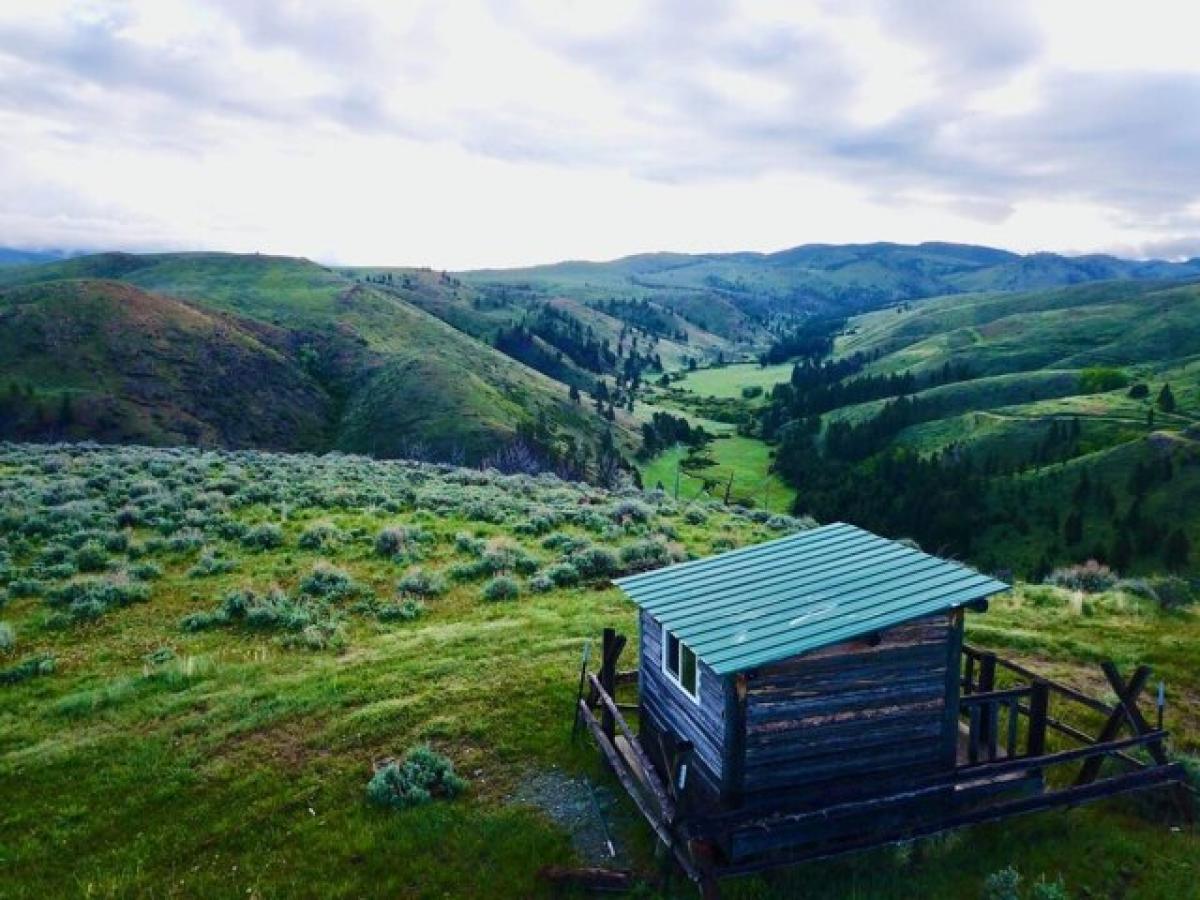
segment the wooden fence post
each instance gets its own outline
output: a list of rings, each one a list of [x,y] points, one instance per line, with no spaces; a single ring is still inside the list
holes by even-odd
[[[998,719],[998,706],[994,703],[989,703],[980,709],[979,722],[979,742],[982,747],[986,759],[994,761],[996,757],[996,727]],[[996,655],[990,651],[980,655],[979,684],[979,693],[987,693],[995,690]]]
[[[1034,757],[1044,755],[1047,724],[1049,697],[1049,685],[1043,679],[1035,679],[1031,686],[1032,690],[1030,698],[1029,728],[1027,738],[1027,756]]]
[[[606,627],[603,631],[602,650],[602,658],[599,679],[602,688],[610,697],[615,699],[616,669],[616,656],[615,647],[617,640],[615,629]],[[615,737],[615,720],[605,704],[602,708],[602,729],[611,742]]]

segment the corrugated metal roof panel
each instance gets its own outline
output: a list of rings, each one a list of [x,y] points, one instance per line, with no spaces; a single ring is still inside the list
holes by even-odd
[[[975,602],[1008,589],[1008,585],[961,564],[938,558],[850,525],[835,523],[776,540],[616,580],[633,601],[679,638],[718,674],[738,672],[898,625],[911,620]]]

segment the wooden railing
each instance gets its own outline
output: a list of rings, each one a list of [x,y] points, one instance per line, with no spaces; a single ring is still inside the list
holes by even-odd
[[[1007,719],[1006,755],[1014,755],[1020,716],[1027,717],[1025,757],[1037,757],[1046,753],[1046,737],[1048,729],[1092,749],[1106,748],[1105,752],[1088,753],[1074,783],[1082,785],[1095,780],[1105,756],[1111,756],[1135,768],[1145,768],[1148,763],[1125,752],[1131,746],[1144,746],[1155,764],[1164,765],[1168,762],[1163,740],[1161,707],[1158,716],[1158,728],[1152,728],[1139,709],[1137,701],[1152,674],[1148,666],[1139,666],[1126,682],[1113,662],[1104,662],[1101,667],[1118,700],[1117,704],[1106,703],[1058,681],[1041,676],[1026,667],[988,651],[964,644],[960,704],[960,712],[968,721],[968,765],[996,760],[998,751],[999,705],[1006,705]],[[1106,718],[1099,734],[1093,736],[1050,712],[1051,694]],[[998,669],[1026,680],[1026,684],[1004,690],[995,690]],[[1141,740],[1129,745],[1118,739],[1119,732],[1126,724]]]

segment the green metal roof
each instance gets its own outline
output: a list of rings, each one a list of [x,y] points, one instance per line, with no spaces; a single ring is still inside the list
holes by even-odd
[[[1009,589],[1009,585],[955,562],[941,559],[851,525],[835,523],[767,542],[615,580],[633,601],[689,647],[718,674],[734,673],[878,631],[921,617],[964,606]]]

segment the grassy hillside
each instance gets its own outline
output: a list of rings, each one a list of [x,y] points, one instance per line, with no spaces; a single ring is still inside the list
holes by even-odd
[[[1057,564],[1097,557],[1129,572],[1200,571],[1200,518],[1195,511],[1195,438],[1200,417],[1200,284],[1122,281],[1034,292],[946,296],[854,318],[836,338],[831,368],[805,371],[806,384],[820,382],[826,371],[843,393],[858,385],[862,402],[819,405],[819,424],[808,438],[825,386],[808,395],[789,386],[779,390],[763,417],[787,444],[777,459],[800,493],[799,508],[830,516],[861,517],[877,528],[931,538],[937,519],[937,540],[985,565],[1036,575]],[[789,417],[806,422],[805,429],[781,427]]]
[[[206,897],[551,896],[535,873],[546,864],[607,863],[587,784],[595,787],[623,865],[650,880],[658,871],[650,835],[586,743],[569,743],[570,716],[584,643],[612,624],[636,641],[635,612],[607,581],[614,574],[781,535],[806,523],[707,503],[676,503],[657,495],[618,495],[549,477],[499,476],[467,470],[355,458],[72,446],[0,446],[0,753],[0,882],[13,900],[69,895]],[[1072,811],[1059,811],[724,885],[729,897],[976,897],[987,874],[1014,864],[1029,881],[1061,879],[1073,897],[1188,897],[1200,873],[1200,841],[1192,829],[1173,829],[1153,801],[1120,800]],[[1123,586],[1095,595],[1026,587],[969,620],[969,638],[1045,669],[1078,687],[1100,692],[1096,660],[1151,661],[1167,683],[1174,753],[1200,750],[1200,621],[1193,607],[1163,609]],[[424,743],[445,754],[468,783],[463,795],[399,811],[373,807],[365,794],[373,763]],[[677,880],[668,896],[694,897],[694,889]],[[516,598],[505,597],[495,584],[515,585]]]
[[[139,441],[160,444],[181,443],[228,447],[315,448],[328,444],[333,403],[326,391],[277,348],[282,336],[229,317],[216,315],[120,282],[84,279],[0,290],[0,356],[4,361],[0,400],[0,431],[12,436],[89,437],[111,442]]]
[[[566,387],[489,348],[396,296],[302,259],[198,253],[149,255],[107,254],[0,272],[0,284],[21,285],[26,300],[57,291],[66,278],[112,278],[196,308],[235,315],[245,329],[273,329],[273,341],[299,381],[317,385],[330,399],[324,425],[325,441],[268,445],[294,448],[324,446],[388,456],[417,455],[475,461],[516,440],[519,434],[540,433],[545,449],[565,459],[582,459],[582,448],[593,449],[610,426],[585,406],[568,401]],[[29,380],[35,392],[45,388],[31,359]],[[274,397],[280,415],[292,415],[287,395]],[[120,359],[96,358],[98,370],[122,366]],[[174,406],[170,390],[164,387],[160,405]],[[156,433],[139,432],[137,439],[156,441]],[[628,442],[618,419],[617,443]]]

